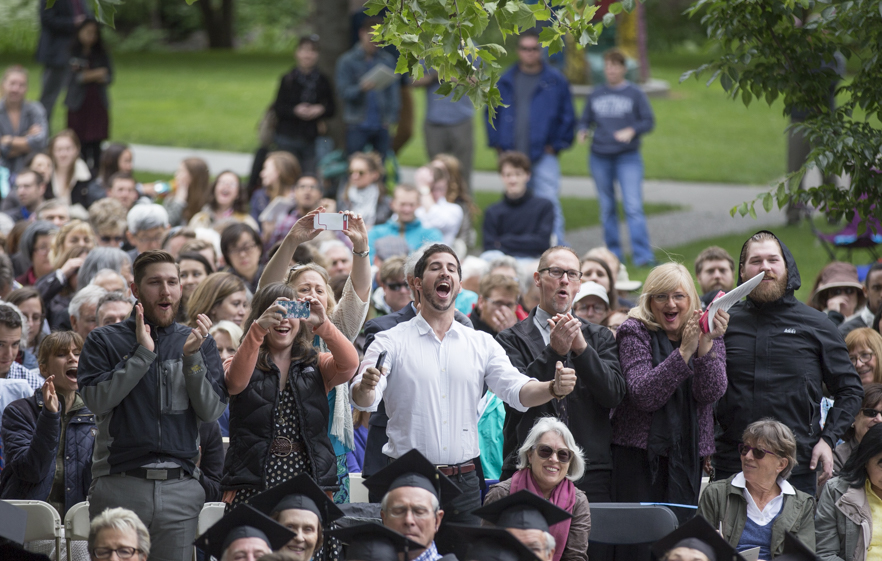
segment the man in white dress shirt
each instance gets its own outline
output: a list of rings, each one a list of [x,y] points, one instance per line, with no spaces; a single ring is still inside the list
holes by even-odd
[[[352,401],[359,410],[374,411],[380,400],[384,400],[389,418],[387,429],[389,440],[382,450],[385,455],[394,460],[412,449],[418,450],[464,491],[446,509],[451,521],[474,522],[471,510],[480,506],[479,481],[474,460],[479,457],[477,421],[477,408],[486,385],[505,402],[520,411],[546,403],[555,398],[562,399],[575,388],[575,371],[558,364],[554,381],[540,382],[521,374],[511,363],[502,347],[488,334],[465,328],[454,321],[454,301],[460,290],[461,274],[460,262],[451,248],[443,244],[435,244],[427,249],[415,268],[414,286],[421,299],[420,313],[413,319],[378,334],[369,349],[351,388]],[[383,375],[374,367],[382,351],[388,352]]]

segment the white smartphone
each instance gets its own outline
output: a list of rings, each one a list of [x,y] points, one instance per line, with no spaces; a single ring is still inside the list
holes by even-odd
[[[314,228],[317,230],[338,230],[340,231],[348,229],[348,215],[336,213],[320,213],[314,216]]]

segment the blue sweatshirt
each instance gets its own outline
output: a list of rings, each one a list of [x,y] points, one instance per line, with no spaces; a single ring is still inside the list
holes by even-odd
[[[598,86],[590,95],[586,103],[584,113],[579,123],[580,131],[594,127],[594,133],[591,151],[600,155],[614,155],[639,149],[641,135],[652,130],[654,126],[654,116],[648,100],[644,92],[630,82],[626,82],[615,88],[606,85]],[[618,142],[613,136],[616,131],[628,127],[633,127],[636,133],[629,143]]]
[[[488,207],[485,212],[483,227],[483,242],[484,250],[499,250],[509,256],[536,258],[549,248],[554,222],[554,206],[548,199],[536,197],[528,190],[520,199],[511,199],[505,195],[501,201]]]

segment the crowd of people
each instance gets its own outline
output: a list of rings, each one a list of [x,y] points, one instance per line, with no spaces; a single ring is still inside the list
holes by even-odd
[[[749,237],[736,259],[717,246],[701,252],[691,271],[678,262],[655,264],[642,214],[640,136],[653,128],[652,111],[640,89],[624,81],[625,60],[616,49],[605,55],[607,84],[593,92],[577,124],[566,79],[543,59],[537,34],[527,31],[518,38],[518,63],[499,80],[504,104],[487,139],[496,150],[504,195],[484,212],[481,247],[475,247],[475,208],[470,197],[472,104],[431,94],[426,127],[431,160],[415,172],[414,185],[389,183],[383,159],[397,142],[390,132],[402,106],[401,80],[389,78],[396,61],[371,41],[372,18],[359,25],[359,42],[339,60],[335,82],[343,104],[348,172],[339,184],[322,174],[315,142],[325,119],[336,111],[331,81],[316,70],[319,38],[303,37],[273,106],[275,149],[259,155],[256,184],[195,158],[184,159],[170,182],[139,183],[130,146],[107,143],[107,86],[114,75],[97,26],[77,1],[57,2],[45,15],[69,20],[70,62],[46,61],[41,102],[25,101],[30,79],[22,66],[7,67],[2,79],[0,162],[11,178],[0,211],[0,498],[46,501],[63,517],[73,505],[88,500],[92,531],[81,559],[185,560],[198,549],[221,560],[389,559],[404,551],[407,561],[448,559],[649,560],[649,546],[620,549],[590,542],[592,502],[651,502],[671,504],[683,527],[654,551],[665,558],[710,561],[756,548],[764,561],[791,552],[788,532],[824,559],[871,559],[882,521],[882,318],[882,263],[871,266],[862,283],[853,265],[833,261],[818,275],[806,304],[795,299],[801,280],[795,259],[781,238],[766,230]],[[601,203],[606,244],[581,255],[564,243],[557,154],[571,145],[577,130],[582,141],[593,133],[590,159]],[[636,265],[654,265],[645,282],[631,281],[621,257],[613,182],[621,184]],[[349,473],[363,477],[378,523],[342,527],[334,522],[350,514]],[[743,301],[702,317],[719,294],[760,275],[762,279]],[[66,81],[69,128],[50,135],[47,116]],[[198,516],[205,503],[224,502],[227,515],[197,539]],[[430,71],[418,86],[438,83]]]

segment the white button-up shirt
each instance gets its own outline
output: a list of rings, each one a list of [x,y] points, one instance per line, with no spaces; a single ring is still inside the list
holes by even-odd
[[[488,334],[465,327],[454,321],[443,340],[439,340],[431,327],[420,314],[413,319],[378,334],[368,350],[353,384],[360,382],[365,369],[375,366],[380,352],[388,351],[385,365],[388,370],[376,387],[374,402],[368,407],[353,406],[364,411],[374,411],[383,399],[389,419],[386,430],[389,440],[382,450],[386,456],[397,458],[415,448],[435,465],[459,464],[479,456],[477,410],[485,384],[506,403],[520,411],[526,411],[519,398],[520,389],[531,379],[520,373],[511,363],[502,347]]]
[[[749,492],[746,487],[746,481],[742,471],[733,478],[732,485],[738,488],[742,488],[742,493],[747,502],[747,516],[759,526],[765,526],[776,518],[783,506],[784,495],[795,495],[795,491],[791,484],[782,478],[777,478],[777,483],[781,490],[780,494],[768,502],[764,509],[760,510],[758,506]]]

